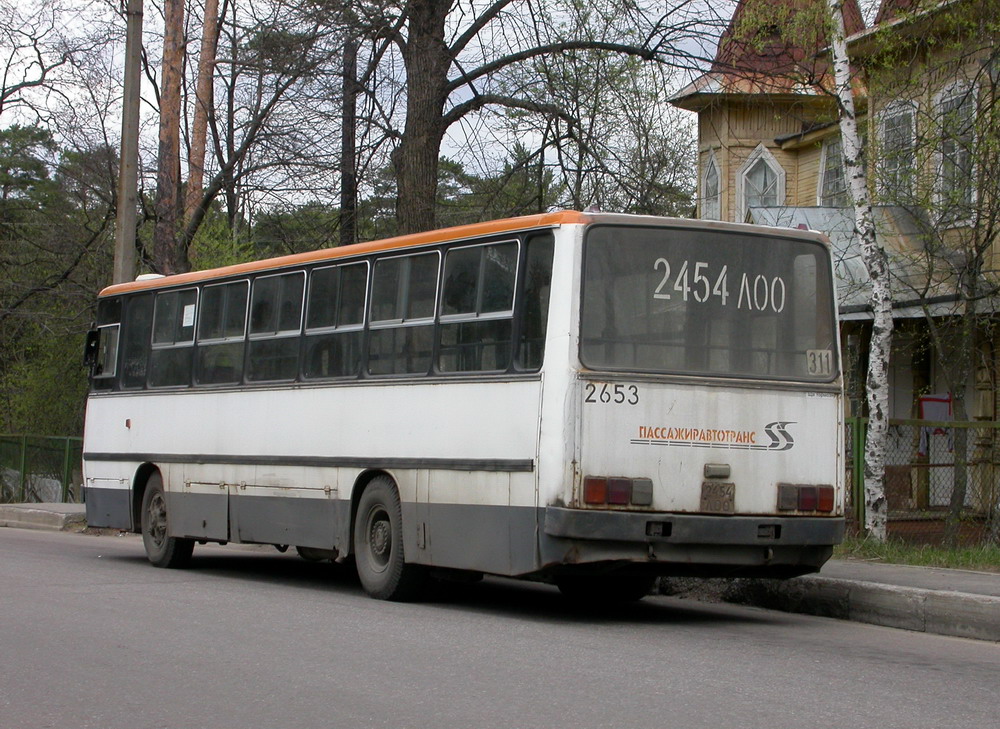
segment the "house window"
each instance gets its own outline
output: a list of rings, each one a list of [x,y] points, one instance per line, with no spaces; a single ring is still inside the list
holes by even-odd
[[[893,105],[886,111],[881,120],[881,130],[882,152],[880,165],[879,186],[882,194],[889,202],[904,202],[910,193],[914,167],[914,153],[915,109],[910,103]]]
[[[941,133],[939,152],[939,176],[938,195],[942,218],[949,220],[961,220],[969,218],[975,195],[973,176],[974,168],[973,160],[975,103],[974,88],[970,86],[951,87],[938,101],[938,116]]]
[[[775,158],[763,145],[759,145],[750,156],[742,169],[740,177],[741,181],[740,188],[742,200],[741,210],[744,220],[750,207],[773,207],[784,203],[784,188],[785,176],[784,171]]]
[[[822,172],[820,188],[820,204],[829,207],[846,207],[849,203],[841,141],[839,137],[829,139],[824,142],[822,153]]]
[[[714,153],[710,152],[706,162],[705,169],[702,179],[702,195],[701,218],[706,219],[721,219],[721,195],[720,172]]]

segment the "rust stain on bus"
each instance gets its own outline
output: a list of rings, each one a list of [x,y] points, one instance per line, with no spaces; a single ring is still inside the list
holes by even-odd
[[[196,283],[204,280],[246,274],[304,264],[335,260],[347,257],[398,249],[402,249],[457,240],[558,225],[591,222],[591,216],[581,212],[567,210],[454,227],[315,251],[234,265],[225,267],[112,285],[101,291],[100,297],[122,294],[130,292]]]

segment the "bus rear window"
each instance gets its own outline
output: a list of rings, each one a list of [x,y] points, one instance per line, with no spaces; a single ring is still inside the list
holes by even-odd
[[[820,244],[805,240],[709,230],[596,226],[586,235],[581,330],[581,360],[589,369],[817,381],[831,381],[837,374],[834,303],[828,251]]]

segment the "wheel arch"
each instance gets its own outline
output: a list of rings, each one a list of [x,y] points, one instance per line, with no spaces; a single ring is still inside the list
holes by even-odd
[[[161,472],[155,464],[149,462],[145,462],[137,469],[133,478],[131,506],[132,528],[133,533],[141,533],[141,510],[143,499],[149,479],[155,473]]]

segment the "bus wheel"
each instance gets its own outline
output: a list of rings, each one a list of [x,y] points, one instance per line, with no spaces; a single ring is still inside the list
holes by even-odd
[[[404,601],[418,597],[426,583],[427,571],[420,565],[406,564],[402,536],[402,521],[400,500],[393,482],[387,477],[382,476],[370,481],[359,501],[354,527],[354,547],[356,567],[362,586],[371,597],[385,600]]]
[[[644,576],[622,576],[618,575],[588,576],[571,575],[557,578],[556,585],[565,597],[585,602],[607,604],[633,602],[640,600],[652,591],[656,577]]]
[[[140,519],[143,542],[148,559],[155,567],[178,568],[186,566],[192,555],[194,540],[168,536],[168,516],[161,475],[155,472],[148,480],[142,503]]]

